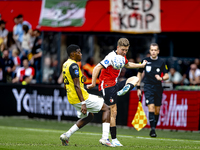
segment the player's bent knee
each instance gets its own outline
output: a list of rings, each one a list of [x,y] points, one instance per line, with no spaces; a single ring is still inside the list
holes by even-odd
[[[89,113],[89,115],[88,116],[91,121],[94,117],[94,114],[93,113]]]
[[[139,82],[139,78],[135,76],[136,77],[132,77],[134,78],[133,81],[134,83],[138,83]]]
[[[127,83],[130,83],[134,85],[138,83],[139,82],[139,78],[135,76],[134,77],[130,77],[127,81]]]
[[[104,103],[101,110],[104,111],[109,111],[110,113],[110,107]]]

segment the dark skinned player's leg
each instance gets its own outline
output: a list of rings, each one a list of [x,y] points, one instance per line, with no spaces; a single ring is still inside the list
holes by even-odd
[[[94,116],[93,113],[89,113],[87,117],[80,119],[75,123],[77,124],[75,124],[65,133],[60,136],[61,142],[62,140],[62,145],[63,145],[67,146],[69,141],[69,137],[78,130],[84,126],[92,120]]]
[[[94,114],[93,113],[89,113],[87,117],[80,119],[76,122],[76,124],[79,129],[86,125],[87,124],[91,121],[92,121],[93,117],[94,119]]]
[[[101,110],[102,110],[102,123],[107,122],[105,123],[110,123],[110,107],[104,103]]]

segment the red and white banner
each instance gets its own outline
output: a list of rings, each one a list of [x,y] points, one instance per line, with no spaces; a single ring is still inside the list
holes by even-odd
[[[110,0],[110,9],[111,13],[110,15],[111,27],[111,31],[120,32],[140,33],[150,33],[161,32],[160,25],[160,0],[137,0],[133,1],[127,0]]]
[[[157,127],[158,128],[165,129],[186,130],[198,130],[199,128],[200,105],[200,95],[198,92],[194,91],[165,91],[163,94],[161,110],[160,111],[159,121]],[[128,123],[127,125],[132,127],[131,122],[136,112],[138,100],[137,96],[136,91],[131,91],[130,96],[129,102]],[[148,120],[148,108],[145,104],[145,97],[143,93],[142,102],[143,108]],[[149,127],[149,121],[146,127]]]
[[[113,32],[111,31],[120,32],[134,33],[161,32],[200,32],[200,21],[199,17],[200,11],[200,1],[196,0],[135,0],[88,0],[86,7],[85,17],[86,19],[83,25],[78,27],[71,26],[63,27],[49,27],[43,26],[39,29],[46,31],[52,31],[75,32]],[[13,30],[14,23],[13,18],[19,14],[23,14],[25,20],[31,23],[33,29],[38,28],[38,23],[39,21],[42,3],[42,0],[0,0],[0,11],[1,17],[6,23],[6,27],[9,31]],[[120,7],[116,4],[121,3],[126,6]],[[127,13],[132,11],[129,9],[134,9],[130,15]],[[128,18],[131,25],[127,24]],[[121,30],[119,27],[120,23],[122,28]],[[152,16],[156,17],[152,20]],[[122,12],[126,14],[123,16]],[[149,27],[146,30],[145,27]]]

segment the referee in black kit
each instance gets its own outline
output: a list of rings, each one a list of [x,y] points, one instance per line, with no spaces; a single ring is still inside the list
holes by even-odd
[[[169,78],[168,74],[168,70],[166,65],[164,61],[160,58],[158,56],[160,50],[158,44],[154,43],[153,42],[150,46],[150,51],[149,49],[150,55],[150,57],[143,59],[148,61],[145,67],[146,68],[140,68],[138,71],[137,77],[139,78],[139,81],[137,85],[137,93],[138,97],[143,95],[140,89],[140,85],[142,76],[142,72],[145,71],[145,74],[143,79],[144,85],[144,92],[146,101],[145,101],[149,111],[149,120],[151,128],[150,135],[151,137],[155,137],[157,136],[155,130],[159,118],[160,106],[161,106],[163,89],[161,83],[161,81],[166,80]],[[161,78],[161,74],[165,74],[162,76]]]

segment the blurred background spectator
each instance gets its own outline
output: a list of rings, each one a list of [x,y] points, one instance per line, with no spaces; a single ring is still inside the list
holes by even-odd
[[[40,31],[36,29],[37,30],[34,30],[35,39],[34,42],[32,50],[31,64],[33,65],[36,73],[35,72],[36,76],[35,74],[36,78],[36,82],[38,83],[41,83],[41,77],[42,79],[41,72],[41,66],[42,50],[41,48],[42,42],[41,32]]]
[[[198,69],[200,69],[200,59],[199,58],[195,58],[194,60],[194,64],[196,64]]]
[[[12,81],[12,74],[13,74],[15,70],[15,66],[13,60],[9,58],[9,52],[6,48],[4,51],[3,49],[3,56],[2,57],[4,62],[5,68],[5,78],[7,83],[11,83]]]
[[[4,62],[1,56],[0,58],[0,83],[6,82],[5,77],[5,67]]]
[[[164,82],[171,83],[173,84],[173,88],[174,87],[178,85],[185,84],[189,84],[189,82],[185,77],[183,80],[183,77],[180,72],[179,72],[173,67],[172,66],[169,70],[168,75],[169,75],[169,79]]]
[[[0,45],[2,43],[6,44],[7,42],[7,41],[8,29],[7,31],[5,24],[7,23],[3,20],[1,20],[0,23]]]
[[[93,57],[88,57],[87,61],[86,59],[86,64],[82,66],[82,71],[83,73],[86,77],[86,82],[85,80],[84,84],[91,84],[92,82],[92,74],[93,70],[96,65],[95,66]],[[99,84],[99,80],[97,77],[96,84]]]
[[[9,32],[8,35],[6,47],[9,51],[9,58],[13,57],[12,56],[12,51],[15,49],[17,49],[19,53],[20,51],[20,50],[17,45],[14,39],[13,38],[13,32]]]
[[[192,64],[190,65],[189,78],[190,84],[195,85],[200,84],[200,69],[198,69],[196,64]]]
[[[16,76],[17,72],[20,67],[21,63],[21,60],[19,56],[19,51],[17,49],[13,49],[12,54],[12,58],[15,66],[15,70],[13,71],[12,78],[14,78]]]
[[[23,27],[23,39],[21,49],[20,58],[25,57],[27,57],[30,52],[31,52],[31,48],[30,43],[31,43],[29,31],[29,27],[26,25],[21,26]]]
[[[12,80],[12,83],[20,83],[24,81],[25,81],[26,84],[31,83],[33,80],[34,74],[35,76],[35,72],[34,68],[30,67],[29,68],[29,63],[28,58],[26,58],[24,57],[22,61],[23,63],[23,67],[21,67],[18,69],[16,77]]]
[[[42,81],[45,83],[52,83],[54,71],[52,67],[51,66],[51,58],[47,56],[47,57],[44,58],[44,66],[43,70],[42,74],[43,72],[43,77]]]

